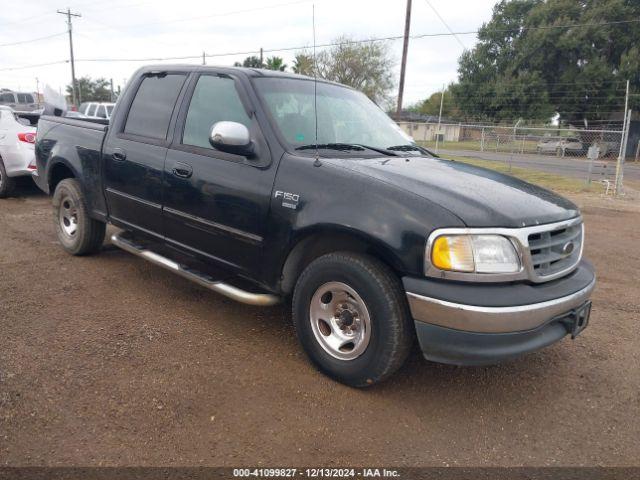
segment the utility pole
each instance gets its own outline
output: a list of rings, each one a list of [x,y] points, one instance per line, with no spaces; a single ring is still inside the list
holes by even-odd
[[[110,101],[113,102],[114,102],[114,89],[113,78],[111,78],[110,81]]]
[[[36,95],[37,97],[36,102],[38,106],[39,109],[41,104],[40,99],[39,82],[39,78],[37,77],[35,78],[36,82]]]
[[[67,16],[67,21],[69,38],[70,50],[70,57],[72,80],[72,98],[73,104],[77,107],[79,104],[80,98],[79,91],[77,94],[76,90],[77,84],[76,86],[75,69],[73,48],[72,25],[72,21],[71,17],[81,17],[80,13],[72,13],[68,7],[66,11],[57,10],[57,13],[62,14]]]
[[[444,97],[445,91],[445,87],[443,84],[441,95],[440,107],[439,112],[438,122],[436,134],[436,140],[435,153],[437,154],[438,152],[439,142],[441,123],[442,114]]]
[[[407,56],[408,51],[411,17],[412,0],[407,0],[404,37],[403,46],[400,77],[396,114],[399,119],[400,114],[401,114],[403,99],[405,76]]]
[[[616,196],[622,195],[623,183],[623,172],[626,153],[626,144],[629,125],[628,126],[629,121],[628,117],[629,111],[628,103],[629,99],[629,80],[627,80],[626,85],[625,104],[623,128],[621,135],[621,139],[619,155],[616,166],[615,188],[614,192]]]
[[[263,49],[261,46],[260,51],[260,64],[262,68],[263,62]]]
[[[204,51],[202,53],[202,65],[206,65],[206,55]]]

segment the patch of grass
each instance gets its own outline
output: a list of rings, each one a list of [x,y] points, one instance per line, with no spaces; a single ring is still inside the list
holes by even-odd
[[[522,153],[536,153],[537,142],[529,140],[524,141],[520,140],[512,141],[503,139],[498,143],[495,138],[485,140],[484,151],[509,153],[513,152]],[[481,151],[481,144],[480,140],[464,140],[460,141],[447,141],[439,142],[439,150],[454,150]],[[423,141],[417,140],[418,144],[432,151],[435,150],[436,141]]]
[[[605,192],[603,184],[593,182],[589,185],[583,180],[571,178],[552,173],[512,166],[510,170],[508,163],[496,161],[490,161],[467,157],[463,157],[445,154],[440,153],[441,158],[453,160],[497,171],[506,174],[560,193],[571,193],[588,192],[600,194]]]

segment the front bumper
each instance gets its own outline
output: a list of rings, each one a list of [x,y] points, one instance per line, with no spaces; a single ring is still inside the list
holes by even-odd
[[[534,285],[521,283],[482,285],[459,282],[445,282],[407,277],[403,279],[411,312],[414,319],[418,338],[425,358],[439,362],[463,365],[478,365],[494,363],[542,348],[563,338],[571,330],[567,323],[567,315],[588,301],[595,286],[595,274],[591,265],[583,260],[575,271],[563,278],[543,284]]]

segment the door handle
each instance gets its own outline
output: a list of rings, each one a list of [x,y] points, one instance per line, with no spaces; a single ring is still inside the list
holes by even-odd
[[[113,151],[112,156],[113,160],[118,162],[122,162],[126,160],[126,154],[123,150],[119,149],[117,149]]]
[[[183,163],[176,163],[172,170],[173,175],[174,175],[181,178],[189,178],[192,176],[193,170],[191,166],[187,164]]]

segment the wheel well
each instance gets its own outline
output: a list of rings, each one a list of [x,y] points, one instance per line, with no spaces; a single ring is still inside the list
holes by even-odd
[[[366,239],[353,234],[328,232],[310,234],[298,241],[288,255],[282,270],[281,290],[286,294],[291,293],[300,274],[312,261],[321,256],[332,252],[343,251],[368,254],[379,259],[396,272],[400,271],[401,267],[397,259],[383,248]]]
[[[57,185],[63,180],[69,178],[75,178],[73,171],[63,163],[58,163],[53,166],[50,176],[49,183],[50,192],[53,193]]]

